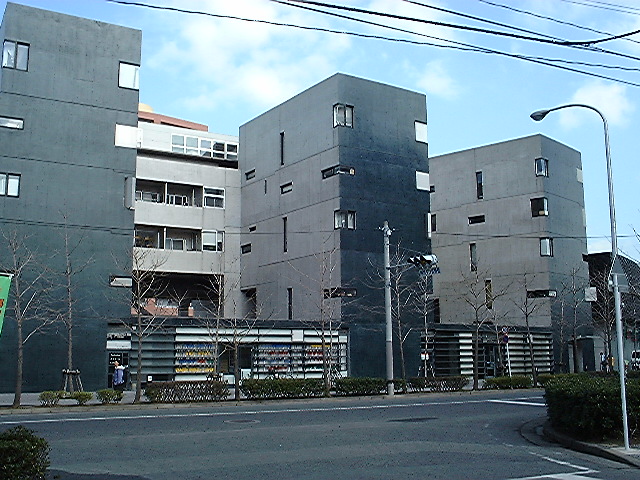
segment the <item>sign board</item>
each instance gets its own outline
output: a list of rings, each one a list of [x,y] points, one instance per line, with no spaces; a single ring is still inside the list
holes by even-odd
[[[0,334],[1,334],[7,303],[12,276],[8,275],[0,274]]]

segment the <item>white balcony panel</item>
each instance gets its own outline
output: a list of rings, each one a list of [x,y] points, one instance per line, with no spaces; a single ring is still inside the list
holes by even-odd
[[[143,270],[152,270],[160,272],[182,273],[205,274],[224,273],[224,252],[194,251],[182,251],[158,249],[153,249],[134,247],[134,255]]]

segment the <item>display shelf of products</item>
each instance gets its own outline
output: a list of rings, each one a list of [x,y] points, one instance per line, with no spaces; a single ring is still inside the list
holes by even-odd
[[[253,364],[252,373],[260,375],[285,375],[302,376],[306,373],[313,373],[322,372],[323,366],[322,346],[315,344],[264,344],[255,346],[253,350]],[[346,371],[346,349],[344,345],[335,345],[330,348],[332,356],[332,364],[340,366],[340,370]]]
[[[191,373],[195,374],[202,373],[211,373],[215,371],[214,363],[215,361],[215,345],[208,343],[184,343],[176,345],[175,368],[175,373]]]

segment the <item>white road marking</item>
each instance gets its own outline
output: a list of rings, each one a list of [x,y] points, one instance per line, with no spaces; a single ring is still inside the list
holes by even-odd
[[[297,408],[262,410],[251,410],[219,412],[161,414],[151,414],[104,416],[100,416],[73,418],[50,418],[0,421],[0,425],[34,424],[76,422],[120,420],[157,419],[194,417],[210,417],[248,415],[292,413],[328,412],[359,410],[395,409],[400,408],[474,404],[495,402],[514,403],[518,405],[526,405],[526,402],[514,402],[486,399],[481,400],[467,400],[463,401],[431,402],[427,403],[423,402],[404,404],[386,404],[351,406],[333,407]],[[530,405],[543,406],[545,405],[533,403]]]
[[[517,405],[524,405],[528,406],[545,407],[546,403],[531,402],[519,400],[488,400],[489,402],[496,403],[510,404]]]

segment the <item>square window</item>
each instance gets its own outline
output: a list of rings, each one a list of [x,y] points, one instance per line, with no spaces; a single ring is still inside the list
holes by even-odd
[[[225,196],[225,190],[217,188],[210,188],[204,187],[204,206],[207,207],[224,208]]]
[[[544,197],[537,198],[531,199],[531,207],[532,217],[548,216],[548,200]]]
[[[541,157],[535,159],[535,172],[536,176],[542,176],[547,177],[549,176],[548,165],[548,159]]]
[[[241,253],[243,254],[247,254],[251,252],[252,248],[251,242],[247,244],[241,245]]]
[[[119,68],[119,87],[131,89],[139,90],[139,67],[140,66],[121,62]]]
[[[245,179],[248,180],[255,178],[256,171],[254,170],[256,169],[251,169],[245,173]]]
[[[20,174],[12,174],[0,173],[0,196],[4,196],[19,197],[20,178]]]
[[[7,68],[25,71],[28,69],[29,49],[29,44],[21,43],[9,40],[5,40],[3,44],[2,63],[2,67]]]
[[[334,212],[334,229],[347,229],[354,230],[356,227],[356,211],[338,210]]]
[[[333,108],[333,120],[334,118],[333,127],[341,126],[346,127],[353,128],[353,119],[354,107],[349,105],[341,104],[335,104]]]
[[[224,232],[218,231],[202,231],[202,249],[206,251],[217,251],[222,252],[224,244]]]

